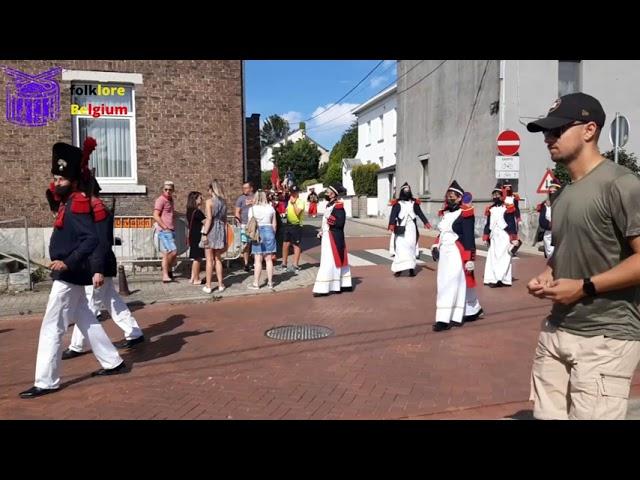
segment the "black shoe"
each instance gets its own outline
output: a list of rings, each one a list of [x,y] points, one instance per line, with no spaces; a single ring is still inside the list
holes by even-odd
[[[97,376],[105,376],[114,375],[122,373],[126,373],[123,370],[126,366],[124,361],[117,366],[111,369],[101,369],[92,373],[91,375],[92,377]]]
[[[499,286],[500,285],[493,283],[491,283],[487,285],[491,288],[498,288]]]
[[[400,276],[402,272],[395,272],[394,275],[396,277],[400,277]]]
[[[452,327],[462,327],[464,324],[464,319],[463,322],[458,322],[452,321],[451,323]]]
[[[79,352],[69,349],[67,349],[63,351],[62,356],[62,360],[72,359],[73,358],[84,355],[89,352]]]
[[[341,292],[352,292],[353,290],[353,286],[349,287],[341,287]]]
[[[441,322],[437,322],[432,326],[433,331],[437,332],[451,329],[451,324],[449,323]]]
[[[174,276],[173,271],[169,271],[168,274],[169,277],[172,281],[174,278]]]
[[[484,311],[483,313],[483,309],[480,309],[479,312],[473,315],[471,315],[463,317],[463,321],[466,322],[471,322],[483,317]]]
[[[19,394],[20,398],[28,399],[37,397],[58,391],[60,389],[45,389],[34,386],[27,390]]]
[[[415,277],[416,275],[416,274],[414,269],[410,269],[409,272],[409,276],[411,277]]]
[[[115,344],[116,348],[121,349],[125,349],[130,348],[140,343],[144,342],[144,336],[141,336],[134,339],[128,340],[124,340]]]
[[[244,270],[244,271],[249,273],[250,271],[251,273],[251,267],[249,265],[245,265]]]
[[[328,294],[324,293],[313,293],[313,297],[321,297],[328,296]]]

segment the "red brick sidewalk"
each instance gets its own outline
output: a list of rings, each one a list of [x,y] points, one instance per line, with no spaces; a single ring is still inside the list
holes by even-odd
[[[543,258],[525,256],[518,261],[514,271],[519,280],[509,289],[480,288],[480,299],[487,317],[456,330],[434,333],[435,277],[432,264],[427,264],[415,278],[394,278],[386,265],[354,268],[356,291],[326,298],[313,298],[309,289],[268,295],[226,299],[211,304],[150,306],[134,313],[150,341],[124,356],[133,369],[129,374],[105,378],[90,378],[89,373],[99,367],[92,354],[63,362],[63,388],[60,392],[33,400],[20,400],[16,394],[32,385],[40,317],[36,316],[0,320],[0,418],[123,419],[268,419],[305,419],[498,418],[528,409],[529,372],[540,323],[550,304],[532,298],[525,293],[525,281],[542,267]],[[264,332],[275,325],[308,323],[325,325],[335,330],[335,336],[314,342],[284,343],[265,338]],[[387,239],[349,239],[349,249],[386,248]],[[121,332],[110,321],[103,324],[113,340],[121,339]],[[485,260],[479,259],[478,269],[482,273]]]

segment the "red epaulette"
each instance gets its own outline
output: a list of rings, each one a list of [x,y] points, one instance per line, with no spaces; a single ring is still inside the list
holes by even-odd
[[[77,214],[86,214],[90,213],[91,209],[91,205],[90,200],[85,194],[79,192],[75,192],[70,195],[71,207],[71,212]]]
[[[462,214],[463,218],[467,218],[472,217],[475,215],[473,206],[468,204],[462,204],[461,206]]]
[[[344,204],[341,202],[337,202],[334,204],[334,208],[343,209],[344,209]]]
[[[537,212],[541,212],[542,208],[544,204],[544,203],[545,202],[541,203],[536,206],[536,210]]]
[[[485,208],[485,216],[488,217],[490,216],[490,209],[493,207],[491,206],[490,205]]]
[[[91,197],[91,207],[93,214],[94,222],[100,222],[104,220],[108,217],[108,213],[107,209],[102,200],[96,197]]]
[[[440,217],[443,217],[444,215],[445,210],[444,209],[440,209],[442,210],[439,210],[437,215]]]
[[[421,203],[420,199],[419,198],[415,198],[414,200],[416,204],[420,205]]]
[[[390,200],[388,205],[391,206],[395,206],[393,205],[397,204],[398,200],[396,199],[392,199]]]
[[[515,204],[506,204],[506,212],[509,213],[514,213],[516,210]]]

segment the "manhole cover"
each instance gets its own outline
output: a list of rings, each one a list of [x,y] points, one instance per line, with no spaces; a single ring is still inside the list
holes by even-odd
[[[333,334],[333,330],[327,327],[314,325],[292,325],[288,326],[282,326],[273,328],[265,332],[266,336],[273,339],[289,341],[296,341],[315,340],[327,337]]]

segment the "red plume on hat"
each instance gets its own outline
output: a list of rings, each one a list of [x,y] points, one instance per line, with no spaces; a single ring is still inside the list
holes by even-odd
[[[88,164],[91,153],[96,149],[97,145],[96,140],[92,137],[87,137],[84,142],[82,154],[81,165],[81,171],[82,177],[85,181],[89,181],[90,176],[90,172]]]

